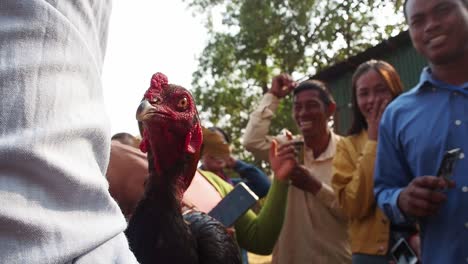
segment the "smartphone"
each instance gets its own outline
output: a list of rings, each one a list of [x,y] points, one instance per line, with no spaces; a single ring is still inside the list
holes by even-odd
[[[282,131],[283,135],[288,139],[286,140],[291,140],[294,142],[292,143],[296,151],[296,157],[298,164],[303,165],[304,165],[304,141],[301,139],[294,139],[294,137],[290,131],[286,129],[283,129]]]
[[[241,182],[235,186],[234,189],[225,196],[208,214],[214,218],[219,221],[226,227],[230,227],[248,210],[258,201],[258,197],[245,183]]]
[[[417,256],[404,238],[400,238],[397,242],[392,248],[391,250],[391,254],[396,264],[416,264],[418,260]]]
[[[296,151],[296,157],[298,164],[303,165],[304,165],[304,141],[302,140],[294,140],[293,144]]]
[[[438,177],[442,177],[446,180],[449,181],[452,175],[456,160],[458,160],[461,152],[461,148],[457,148],[446,151],[444,155],[440,166],[438,170],[437,175]]]

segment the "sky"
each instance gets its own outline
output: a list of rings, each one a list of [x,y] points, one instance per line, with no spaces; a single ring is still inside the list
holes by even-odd
[[[192,73],[196,70],[198,62],[196,58],[202,52],[207,40],[206,32],[200,17],[194,17],[191,10],[187,9],[187,4],[179,0],[162,0],[122,1],[113,1],[113,8],[111,17],[107,48],[103,72],[104,99],[107,111],[111,121],[111,133],[127,132],[138,136],[137,123],[135,117],[136,110],[144,93],[149,86],[152,73],[161,72],[167,75],[170,83],[178,84],[190,90],[191,86]]]

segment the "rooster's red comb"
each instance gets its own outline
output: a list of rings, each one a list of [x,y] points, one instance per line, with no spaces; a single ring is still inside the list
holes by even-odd
[[[154,92],[158,92],[163,89],[164,86],[168,85],[168,80],[167,76],[160,72],[158,72],[152,75],[150,87],[146,92],[144,96],[146,98],[152,100],[153,98],[153,94]]]

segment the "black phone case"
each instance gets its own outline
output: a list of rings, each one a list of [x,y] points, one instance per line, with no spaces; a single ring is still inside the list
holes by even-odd
[[[402,239],[398,240],[391,250],[391,254],[396,264],[416,264],[418,260],[416,255],[407,242],[404,238],[400,238]]]
[[[442,177],[447,180],[449,180],[452,175],[454,166],[455,166],[456,161],[459,157],[461,150],[460,148],[450,150],[446,151],[443,158],[436,176]]]
[[[240,217],[255,204],[259,197],[252,191],[248,188],[246,184],[241,182],[218,203],[208,214],[219,221],[225,226],[228,227],[232,226],[235,222]]]

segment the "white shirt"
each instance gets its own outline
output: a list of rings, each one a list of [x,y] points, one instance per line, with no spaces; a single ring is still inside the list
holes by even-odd
[[[28,0],[3,0],[0,5],[0,199],[0,262],[8,263],[137,263],[123,234],[126,223],[117,205],[109,195],[105,172],[109,158],[110,138],[110,128],[102,97],[101,73],[107,36],[108,23],[111,5],[109,0],[84,0],[62,1]]]

